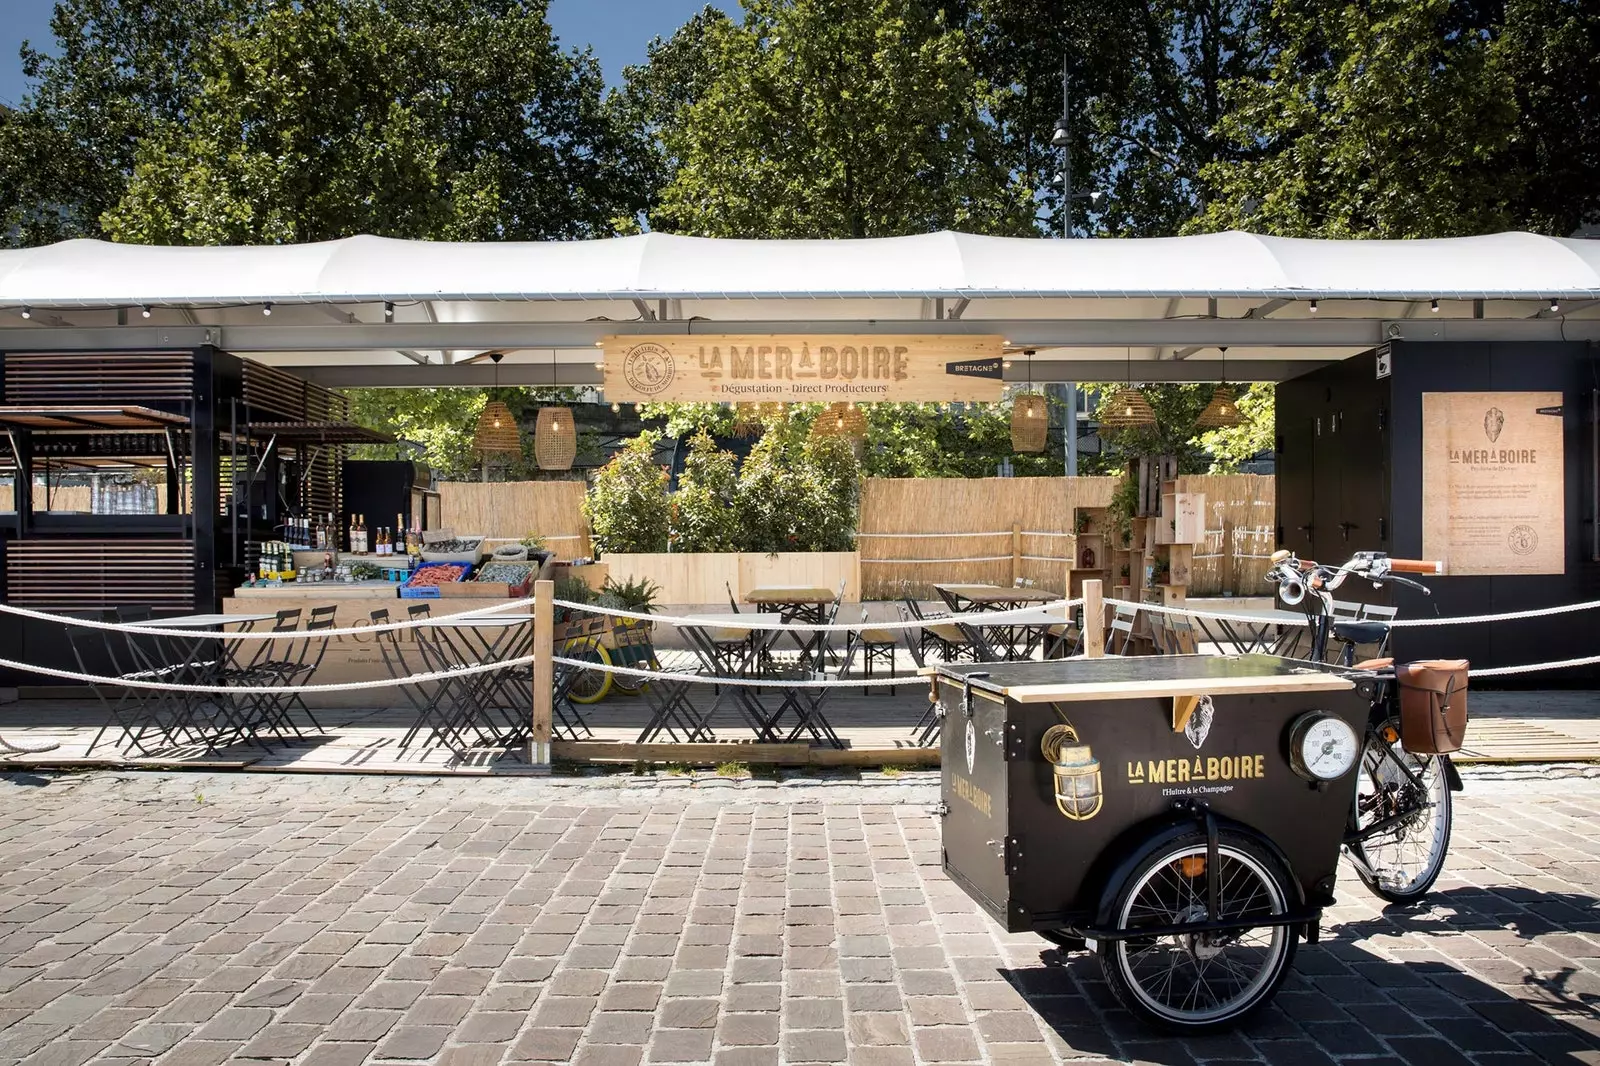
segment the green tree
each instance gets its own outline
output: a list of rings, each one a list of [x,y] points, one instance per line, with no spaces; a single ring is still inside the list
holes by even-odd
[[[1049,234],[1061,233],[1060,151],[1050,141],[1062,108],[1061,77],[1064,58],[1072,79],[1071,123],[1074,191],[1102,191],[1108,195],[1093,204],[1074,203],[1075,232],[1132,235],[1170,235],[1202,209],[1197,180],[1203,168],[1242,151],[1216,131],[1225,110],[1223,89],[1231,80],[1258,75],[1266,61],[1257,39],[1272,0],[972,0],[962,6],[965,26],[975,43],[978,71],[997,88],[989,111],[1003,139],[1006,164],[1039,199],[1039,222]]]
[[[810,438],[805,421],[797,419],[785,422],[772,422],[741,465],[736,498],[743,550],[765,552],[796,551],[841,551],[853,548],[860,473],[852,441],[841,437]]]
[[[33,84],[15,111],[0,110],[0,240],[27,247],[77,237],[101,237],[100,217],[123,197],[139,144],[155,124],[182,122],[188,100],[199,85],[203,45],[231,26],[253,19],[266,5],[266,0],[142,0],[137,5],[118,0],[58,0],[51,17],[54,51],[25,42],[21,50],[22,71]]]
[[[461,240],[577,238],[612,232],[614,218],[635,213],[643,202],[626,161],[636,144],[601,99],[602,77],[591,55],[563,53],[546,22],[547,0],[342,0],[324,3],[274,4],[257,19],[228,26],[204,46],[200,81],[178,119],[156,115],[135,154],[132,179],[103,224],[116,239],[154,243],[265,243],[317,241],[359,233]]]
[[[488,471],[495,480],[568,479],[572,474],[541,471],[537,463],[531,429],[539,407],[550,405],[571,405],[581,400],[580,389],[505,387],[482,389],[459,387],[446,389],[362,388],[344,390],[351,403],[352,419],[360,425],[394,435],[399,444],[359,446],[352,454],[356,458],[386,459],[412,454],[408,445],[421,445],[424,460],[439,477],[446,480],[472,480],[485,471],[485,460],[473,448],[478,415],[490,398],[505,403],[523,431],[521,453],[493,455],[488,461]],[[579,429],[578,456],[592,454],[598,443],[594,434]]]
[[[691,438],[677,490],[671,500],[673,550],[685,552],[730,552],[739,550],[740,530],[735,504],[737,493],[737,460],[733,454],[719,449],[703,428]]]
[[[1237,400],[1237,407],[1242,420],[1239,426],[1207,430],[1199,433],[1195,442],[1211,458],[1208,474],[1236,473],[1242,463],[1275,448],[1275,385],[1263,382],[1251,385]]]
[[[670,523],[667,471],[656,463],[655,451],[661,436],[660,432],[648,431],[627,442],[595,476],[584,502],[583,511],[590,524],[595,549],[600,553],[661,552],[668,550]]]
[[[1573,0],[1507,0],[1503,3],[1465,4],[1439,0],[1278,0],[1267,39],[1271,69],[1230,87],[1230,109],[1219,128],[1242,151],[1239,159],[1213,164],[1202,176],[1212,195],[1200,228],[1243,227],[1293,235],[1333,237],[1442,237],[1528,227],[1564,235],[1600,211],[1600,193],[1593,178],[1600,151],[1600,8]]]
[[[681,82],[683,93],[664,92],[636,67],[628,92],[653,112],[671,175],[650,218],[655,229],[708,236],[825,238],[882,236],[954,228],[1000,233],[1026,232],[1031,214],[1030,195],[1014,183],[985,112],[993,94],[971,65],[966,34],[945,24],[940,12],[921,0],[747,0],[743,24],[707,17],[682,50],[659,49],[655,58],[679,72],[683,53],[705,67],[704,77]]]
[[[1158,383],[1139,386],[1155,413],[1156,423],[1120,428],[1101,426],[1099,434],[1108,447],[1097,457],[1084,464],[1083,473],[1117,474],[1125,470],[1129,460],[1143,456],[1175,456],[1180,474],[1201,474],[1208,469],[1210,458],[1197,438],[1199,433],[1195,424],[1214,392],[1215,385],[1192,383]],[[1111,400],[1123,383],[1100,383],[1081,386],[1099,395],[1095,418],[1102,421],[1109,412]]]

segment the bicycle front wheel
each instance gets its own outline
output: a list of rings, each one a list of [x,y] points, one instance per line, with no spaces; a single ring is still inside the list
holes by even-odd
[[[1443,756],[1408,753],[1399,742],[1398,720],[1391,718],[1369,735],[1363,751],[1352,819],[1358,834],[1382,826],[1350,846],[1359,877],[1373,893],[1390,902],[1408,904],[1423,898],[1441,874],[1451,834],[1452,798]]]

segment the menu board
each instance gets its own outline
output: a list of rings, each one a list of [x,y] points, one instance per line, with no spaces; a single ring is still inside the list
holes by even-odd
[[[1565,568],[1564,464],[1562,394],[1558,392],[1452,392],[1422,394],[1423,426],[1423,558],[1444,560],[1451,575],[1564,574]]]

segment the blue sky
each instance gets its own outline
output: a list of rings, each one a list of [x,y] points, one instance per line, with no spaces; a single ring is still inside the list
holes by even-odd
[[[668,35],[702,7],[707,0],[552,0],[550,21],[565,46],[572,47],[592,46],[610,84],[617,84],[623,66],[642,60],[650,39]],[[26,88],[17,51],[24,40],[30,40],[36,47],[50,43],[49,19],[55,0],[0,0],[0,103],[17,105]],[[736,12],[737,0],[712,0],[714,6]]]

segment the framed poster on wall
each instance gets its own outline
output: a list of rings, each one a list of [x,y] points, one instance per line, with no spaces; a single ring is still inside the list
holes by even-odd
[[[1438,392],[1422,394],[1423,504],[1422,552],[1425,558],[1445,560],[1449,575],[1563,574],[1565,569],[1563,394],[1553,392]]]

